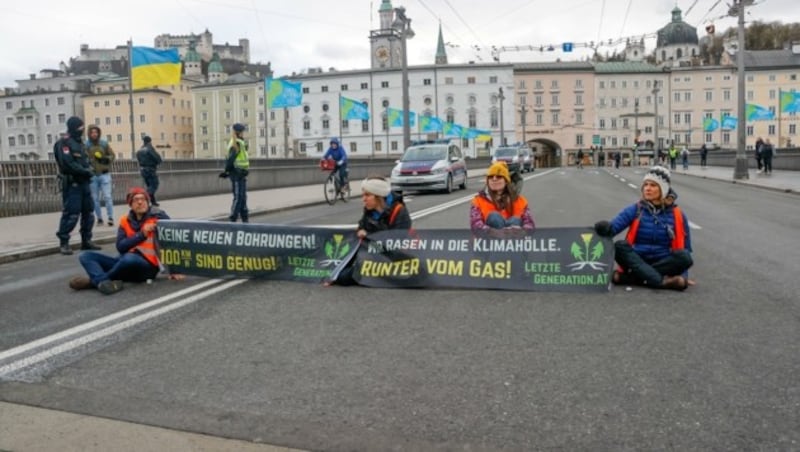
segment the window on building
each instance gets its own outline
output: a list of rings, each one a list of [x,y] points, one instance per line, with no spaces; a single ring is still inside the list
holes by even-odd
[[[498,77],[496,76],[490,76],[489,79],[489,83],[492,84],[497,84],[498,82]]]
[[[349,143],[350,151],[351,152],[357,152],[358,150],[357,146],[357,142],[353,141]]]
[[[768,125],[768,134],[771,135],[775,135],[776,127],[775,125]]]
[[[538,126],[540,126],[544,124],[543,118],[543,114],[541,113],[536,113],[535,116],[535,120],[536,120],[535,124]]]
[[[750,90],[751,91],[747,91],[746,97],[747,95],[747,100],[751,101],[754,100],[754,92]]]
[[[674,95],[674,102],[676,102],[676,103],[680,102],[680,92],[675,92]]]
[[[242,103],[248,103],[249,99],[249,98],[248,94],[242,94]]]
[[[5,104],[6,110],[10,110],[13,109],[13,102],[11,101],[6,101]]]
[[[115,124],[119,125],[122,124],[122,117],[120,116],[116,116],[115,119]],[[162,123],[163,121],[163,114],[162,116]]]
[[[605,89],[605,81],[599,81],[599,89]]]
[[[723,90],[723,100],[726,101],[730,101],[731,99],[731,90],[725,89],[727,90]]]
[[[689,91],[685,92],[684,93],[684,101],[687,102],[691,102],[691,94],[693,94]]]
[[[789,134],[791,135],[795,135],[796,133],[796,124],[789,124],[788,131]]]
[[[611,97],[610,100],[611,104],[611,108],[616,108],[617,104],[617,100],[616,97]]]
[[[599,128],[601,129],[605,129],[606,124],[605,119],[600,119],[599,122]]]
[[[445,77],[444,83],[447,85],[451,85],[455,82],[454,81],[453,77]]]
[[[449,109],[446,113],[446,122],[454,123],[455,121],[455,114],[453,110],[451,109]]]
[[[711,133],[705,133],[704,138],[705,142],[708,143],[712,142],[713,140],[713,134]]]
[[[60,106],[65,104],[65,98],[63,97],[57,97],[57,105],[59,105]]]
[[[519,80],[518,87],[518,89],[523,90],[527,89],[526,88],[526,81],[524,80]]]
[[[578,146],[583,146],[584,144],[583,134],[576,134],[575,138],[576,138],[575,144]]]
[[[373,147],[376,152],[381,152],[382,150],[382,141],[376,141],[373,143]]]
[[[327,130],[326,131],[330,129],[330,119],[326,117],[322,119],[322,126],[323,130]]]
[[[302,92],[305,94],[309,94],[310,92],[310,88],[306,86],[307,87],[302,87]]]
[[[539,107],[543,106],[543,96],[540,94],[536,94],[535,97],[535,106]]]
[[[575,113],[575,124],[578,125],[583,124],[583,112],[577,111]]]
[[[48,145],[52,145],[53,143],[53,135],[48,133],[46,136],[46,142]]]
[[[348,89],[348,84],[341,84],[340,88],[342,92],[343,91],[347,91]]]
[[[776,90],[772,89],[770,89],[769,92],[769,99],[772,100],[776,99]]]
[[[541,90],[543,89],[543,85],[541,80],[535,80],[535,86],[534,84],[536,90]]]
[[[15,137],[11,136],[9,137],[8,138],[8,143],[9,147],[15,147],[16,145],[16,141]]]
[[[138,102],[140,105],[144,105],[145,103],[145,99],[142,97],[138,97]]]
[[[17,139],[19,146],[24,146],[26,145],[25,136],[23,135],[19,135],[17,138]]]
[[[552,94],[551,105],[552,106],[558,106],[559,104],[559,95],[557,94]]]
[[[674,114],[673,123],[677,125],[680,124],[680,117],[681,119],[680,113],[676,113]]]
[[[303,130],[306,132],[310,132],[311,128],[311,123],[310,119],[304,119],[303,122]]]
[[[362,120],[361,128],[362,132],[369,132],[369,120]]]
[[[609,82],[609,88],[611,89],[615,89],[616,87],[616,81],[613,80]]]
[[[624,129],[628,129],[629,127],[629,122],[628,118],[623,118],[622,121],[622,126]]]
[[[48,115],[45,115],[45,123],[46,125],[50,125],[52,123],[52,119],[50,114],[46,114]],[[9,122],[11,122],[12,118],[8,118]],[[11,125],[10,123],[9,125]]]
[[[753,136],[754,134],[754,127],[752,126],[747,126],[746,128],[746,132],[747,136]]]
[[[689,132],[684,134],[684,140],[683,142],[688,145],[692,143],[691,132]]]
[[[692,117],[691,113],[684,113],[684,124],[690,125],[692,124],[691,115]]]
[[[576,94],[575,101],[575,105],[582,106],[583,104],[583,95],[581,94]]]
[[[328,87],[327,85],[323,85],[322,87],[321,85],[321,92],[328,92]]]
[[[468,114],[468,127],[477,127],[477,113],[475,109],[470,109],[470,110]]]
[[[360,88],[363,90],[369,89],[368,88],[368,84],[367,82],[363,82],[360,84]]]
[[[121,103],[120,99],[115,99],[114,103],[116,107],[121,105]],[[161,101],[162,101],[161,103],[163,104],[163,99],[158,99]]]
[[[712,102],[713,100],[713,91],[709,90],[706,90],[705,93],[705,98],[706,102]]]
[[[475,84],[476,80],[477,79],[473,76],[468,76],[467,79],[467,84]]]
[[[343,132],[349,132],[349,120],[342,120],[341,123],[341,127]]]
[[[617,119],[615,118],[611,118],[610,121],[610,128],[612,129],[616,129],[617,127]]]
[[[208,135],[208,127],[206,126],[201,126],[201,135],[206,136],[204,135]]]
[[[499,111],[496,109],[492,109],[490,112],[490,126],[491,128],[495,128],[499,127]]]

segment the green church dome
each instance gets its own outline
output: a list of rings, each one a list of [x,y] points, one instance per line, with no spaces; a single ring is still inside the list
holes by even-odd
[[[696,28],[683,21],[681,15],[681,10],[676,6],[672,11],[672,21],[657,32],[657,47],[662,47],[670,45],[698,44],[698,37]]]

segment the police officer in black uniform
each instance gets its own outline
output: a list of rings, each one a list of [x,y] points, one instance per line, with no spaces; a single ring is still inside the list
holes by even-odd
[[[94,203],[91,195],[90,182],[94,174],[83,143],[84,123],[80,118],[74,116],[67,119],[67,134],[57,141],[54,147],[54,157],[58,165],[61,183],[63,209],[58,232],[56,234],[60,241],[60,254],[69,255],[73,253],[69,245],[70,234],[80,219],[81,250],[99,250],[100,247],[91,242],[94,222]]]
[[[157,168],[163,161],[161,157],[151,144],[152,139],[148,136],[143,136],[143,147],[137,151],[136,155],[140,168],[140,173],[143,177],[146,189],[150,197],[150,202],[152,206],[159,206],[155,194],[159,185],[159,179],[157,173]]]

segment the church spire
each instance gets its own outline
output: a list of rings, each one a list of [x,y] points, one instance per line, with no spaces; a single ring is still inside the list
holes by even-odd
[[[438,40],[437,45],[437,49],[435,57],[435,64],[439,65],[440,64],[444,65],[448,64],[444,41],[442,32],[441,21],[439,27]]]

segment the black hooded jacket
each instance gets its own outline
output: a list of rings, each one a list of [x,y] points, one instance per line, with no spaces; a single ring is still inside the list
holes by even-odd
[[[82,138],[83,132],[83,122],[80,118],[72,116],[67,122],[67,134],[57,141],[53,149],[55,159],[58,164],[60,173],[71,178],[71,182],[88,183],[94,174],[86,152],[84,146]]]

